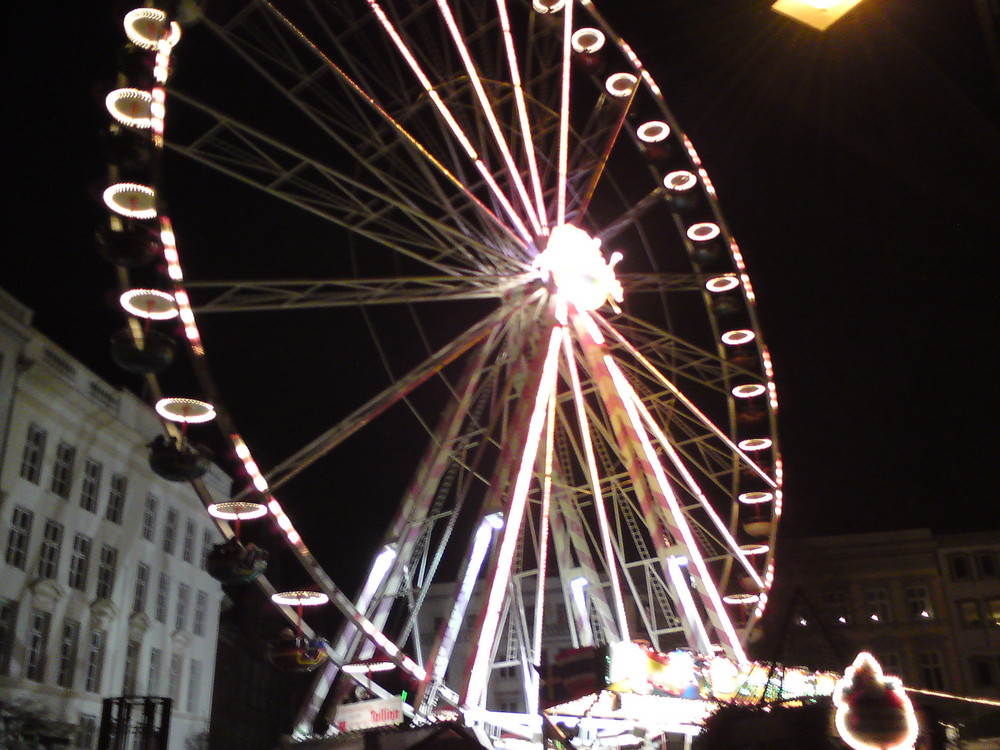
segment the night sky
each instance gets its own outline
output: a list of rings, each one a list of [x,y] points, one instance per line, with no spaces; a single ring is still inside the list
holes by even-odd
[[[796,536],[925,526],[943,532],[1000,528],[1000,505],[993,476],[997,462],[996,354],[996,216],[1000,207],[1000,82],[991,71],[986,41],[971,0],[866,0],[824,34],[795,24],[756,0],[635,0],[599,6],[653,72],[672,110],[696,146],[718,190],[727,221],[745,254],[758,296],[762,329],[775,361],[786,484],[785,533]],[[86,2],[44,16],[19,6],[8,11],[5,51],[8,58],[6,180],[7,221],[0,284],[36,311],[36,327],[113,383],[135,386],[135,380],[115,369],[107,355],[107,337],[121,322],[112,305],[114,272],[95,252],[92,236],[102,211],[93,198],[103,185],[104,165],[97,134],[106,121],[101,101],[114,76],[121,8]],[[354,332],[348,327],[312,329],[342,352],[346,371],[319,365],[284,373],[289,391],[329,404],[365,385],[350,356]],[[221,379],[225,397],[265,466],[285,457],[280,415],[251,386]],[[230,276],[239,278],[272,243],[305,240],[315,231],[305,223],[276,225],[226,256]],[[328,482],[362,500],[392,491],[391,471],[369,469],[363,476],[338,476]],[[226,348],[212,365],[227,377],[282,367],[245,349]],[[189,255],[217,251],[222,239],[190,231]],[[361,502],[355,522],[364,525],[385,517],[376,503]],[[419,451],[419,446],[397,445],[387,464]],[[240,210],[266,210],[268,204],[248,195]],[[223,202],[204,209],[218,220],[228,208]],[[249,337],[281,335],[266,326]]]

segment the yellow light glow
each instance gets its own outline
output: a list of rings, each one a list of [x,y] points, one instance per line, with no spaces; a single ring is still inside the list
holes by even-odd
[[[579,29],[573,33],[571,43],[574,50],[579,53],[583,53],[592,54],[597,52],[604,46],[606,38],[603,32],[595,28],[586,27]]]
[[[742,384],[732,389],[732,394],[737,398],[746,399],[760,396],[766,392],[766,387],[762,384]]]
[[[617,73],[608,77],[605,86],[606,91],[613,97],[618,98],[625,98],[631,96],[637,84],[638,80],[636,76],[628,73]]]
[[[129,313],[137,317],[153,320],[168,320],[177,317],[179,313],[174,297],[168,293],[159,290],[149,289],[131,289],[123,293],[119,299],[121,306]]]
[[[613,253],[610,259],[606,261],[600,251],[601,242],[575,226],[564,224],[554,228],[549,237],[545,250],[536,257],[534,264],[541,271],[544,278],[552,283],[558,293],[566,298],[581,310],[597,310],[610,298],[618,303],[623,300],[623,288],[614,273],[613,267],[621,258],[621,253]]]
[[[119,183],[110,186],[104,191],[103,198],[108,208],[122,216],[140,219],[151,219],[157,215],[155,191],[149,187],[133,183]]]
[[[684,170],[679,170],[668,174],[663,178],[663,183],[666,188],[674,192],[681,192],[686,191],[694,187],[697,183],[697,177],[691,172]]]
[[[637,138],[645,143],[658,143],[668,138],[671,132],[670,126],[666,123],[661,121],[648,121],[639,126],[636,131]]]
[[[214,517],[226,520],[246,520],[259,518],[267,514],[268,510],[264,505],[257,503],[242,501],[232,501],[212,504],[208,506],[207,511]]]
[[[297,590],[271,594],[271,600],[275,603],[280,605],[299,606],[316,606],[328,603],[329,598],[325,593],[314,591]]]
[[[759,491],[749,492],[740,494],[738,497],[739,502],[746,504],[759,504],[771,502],[774,498],[773,494],[769,492]]]
[[[153,101],[152,96],[149,92],[134,88],[120,88],[112,91],[106,96],[105,103],[109,114],[116,120],[124,125],[140,129],[147,129],[151,127],[151,105]]]
[[[721,231],[717,224],[710,222],[704,222],[695,224],[688,228],[687,235],[690,240],[699,242],[711,240],[719,236]]]
[[[755,335],[753,331],[746,329],[740,329],[726,332],[722,335],[721,340],[724,344],[731,346],[736,346],[748,343],[754,339]]]
[[[163,36],[167,17],[164,11],[153,8],[136,8],[125,15],[123,24],[126,35],[132,43],[141,48],[149,50],[157,49],[162,40],[172,47],[179,41],[181,33],[180,26],[175,22],[170,22],[170,34],[164,41]]]
[[[190,424],[208,422],[215,418],[216,414],[215,407],[206,402],[188,398],[172,397],[160,399],[155,405],[155,409],[162,418],[171,421]]]
[[[740,282],[736,276],[729,274],[713,278],[708,281],[705,286],[708,291],[715,293],[729,291],[739,286]]]
[[[765,438],[750,438],[748,439],[742,440],[738,443],[738,447],[745,451],[750,452],[764,450],[770,448],[772,444],[772,440]]]
[[[859,0],[778,0],[772,5],[773,9],[798,21],[821,31],[826,29],[861,1]]]

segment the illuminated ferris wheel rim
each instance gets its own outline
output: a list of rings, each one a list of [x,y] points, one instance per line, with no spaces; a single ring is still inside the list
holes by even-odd
[[[727,280],[715,282],[713,286],[705,286],[709,293],[725,292],[742,287],[750,314],[751,327],[726,330],[721,331],[719,349],[751,345],[757,348],[758,355],[763,365],[763,371],[760,383],[744,383],[732,385],[732,398],[748,399],[766,396],[771,403],[771,411],[775,407],[773,384],[770,378],[770,365],[760,341],[760,337],[753,311],[753,297],[738,250],[729,236],[718,214],[714,199],[714,191],[690,144],[680,131],[675,126],[670,129],[685,146],[693,162],[692,171],[684,170],[685,176],[679,177],[675,175],[664,187],[686,191],[692,187],[689,178],[685,175],[693,175],[696,170],[702,182],[702,186],[714,213],[711,221],[698,222],[689,226],[685,234],[692,243],[706,243],[723,237],[736,262],[735,270],[715,277],[708,274],[710,285],[715,278]],[[630,79],[624,78],[618,73],[607,83],[606,90],[611,97],[626,94],[632,97],[642,86],[659,101],[659,92],[651,78],[626,47],[621,47],[626,51],[626,56],[634,64],[635,75],[629,73]],[[504,209],[511,213],[511,226],[507,229],[510,236],[520,236],[527,241],[533,241],[531,231],[528,227],[536,222],[543,222],[547,218],[540,213],[536,216],[514,220],[515,212],[511,211],[503,200],[497,199],[501,205],[496,210]],[[302,541],[288,518],[272,498],[272,511],[293,546]],[[247,447],[240,438],[240,443],[243,447],[241,458],[259,490],[266,491],[267,483],[251,458]],[[741,546],[743,554],[758,553],[765,553],[769,559],[773,544],[757,544]],[[780,475],[777,458],[776,446],[772,438],[746,438],[745,440],[757,440],[772,441],[767,445],[756,449],[770,449],[775,457],[776,472]],[[760,505],[769,502],[764,497],[768,492],[758,492],[753,502],[741,500],[742,504]],[[649,123],[645,122],[640,128],[642,135],[637,134],[643,143],[642,134],[651,138]],[[601,306],[590,301],[580,306],[582,310],[592,310]],[[603,299],[615,297],[613,285],[604,290]],[[624,44],[608,31],[608,35],[620,45]],[[587,316],[578,313],[573,316],[578,321]],[[769,530],[770,539],[773,541],[774,523]],[[557,222],[554,227],[571,226],[570,224]],[[181,304],[182,315],[185,308],[190,312],[191,306]],[[531,205],[530,193],[525,200],[525,205]],[[377,3],[370,3],[373,10],[381,6]],[[621,81],[629,81],[626,92]],[[770,566],[760,572],[770,574]],[[611,267],[609,260],[604,260],[605,267]],[[742,604],[749,597],[737,598]],[[563,289],[562,283],[557,283],[556,288]],[[729,279],[735,279],[737,283],[733,285]],[[771,489],[775,489],[776,482],[772,482]],[[556,214],[565,209],[556,208]],[[663,119],[670,119],[668,112]],[[754,464],[748,458],[746,464]],[[590,35],[589,39],[594,40],[595,35]],[[760,446],[759,442],[751,445]],[[588,2],[583,5],[590,7]]]

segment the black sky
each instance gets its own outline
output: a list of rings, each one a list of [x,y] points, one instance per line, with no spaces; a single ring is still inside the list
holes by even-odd
[[[1000,528],[1000,505],[993,476],[997,443],[995,292],[996,218],[1000,203],[1000,82],[991,74],[985,38],[971,0],[866,0],[823,35],[779,16],[758,0],[637,0],[599,5],[652,71],[673,111],[697,147],[718,189],[728,224],[743,248],[758,295],[762,327],[774,359],[781,406],[780,427],[787,479],[785,533],[801,535],[928,526],[942,532]],[[7,91],[6,226],[0,285],[34,308],[37,327],[112,382],[135,384],[109,364],[106,337],[119,323],[111,304],[114,273],[94,251],[92,236],[101,212],[93,198],[104,176],[97,134],[105,120],[101,100],[114,75],[121,9],[88,2],[39,18],[37,10],[12,9],[5,24],[7,69],[13,72]],[[281,414],[236,384],[225,396],[248,434],[259,434],[261,462],[281,460]],[[349,358],[351,331],[325,330],[346,351],[339,376],[325,365],[286,374],[291,387],[339,393],[363,385]],[[228,354],[222,370],[250,372],[271,366],[245,351]],[[375,495],[390,490],[383,470],[350,481],[354,492]],[[274,226],[259,245],[297,239],[298,226]],[[382,510],[360,507],[360,521],[375,523]],[[199,234],[199,252],[210,252],[216,237]],[[416,451],[397,444],[392,461]],[[245,210],[265,206],[248,197]]]

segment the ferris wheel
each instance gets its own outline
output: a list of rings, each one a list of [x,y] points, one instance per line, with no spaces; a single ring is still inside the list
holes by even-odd
[[[234,421],[251,418],[215,404],[253,485],[237,502],[260,495],[314,582],[346,615],[296,728],[302,735],[355,697],[359,666],[388,662],[411,679],[406,710],[419,720],[453,709],[482,724],[503,725],[500,715],[537,715],[547,666],[557,651],[640,640],[661,653],[678,648],[743,662],[773,576],[773,545],[781,508],[781,465],[775,431],[777,399],[743,256],[723,220],[709,176],[648,71],[588,0],[354,0],[255,3],[208,9],[183,33],[191,54],[177,54],[178,77],[142,106],[167,105],[165,160],[181,157],[272,198],[290,245],[245,252],[246,264],[220,269],[203,260],[170,274],[196,359],[236,328],[255,330],[255,316],[267,316],[266,332],[254,334],[262,350],[299,335],[303,311],[310,315],[311,358],[295,377],[337,380],[338,352],[322,352],[323,340],[349,314],[371,347],[342,365],[379,367],[350,410],[269,471],[257,466]],[[308,549],[324,530],[295,527],[295,500],[277,501],[302,473],[315,472],[352,437],[393,419],[408,422],[401,435],[426,446],[413,465],[358,595],[348,599]],[[310,249],[315,271],[289,278],[294,256],[321,233],[297,232],[296,208],[303,222],[328,228],[328,239]],[[160,201],[129,183],[109,199],[137,208]],[[141,87],[108,102],[113,114],[133,111]],[[185,257],[180,213],[164,249]],[[382,465],[414,451],[382,444]],[[149,21],[170,51],[177,30]],[[227,382],[211,383],[211,401],[226,399]],[[305,389],[290,381],[286,396],[291,406]],[[222,211],[203,199],[205,213]]]

